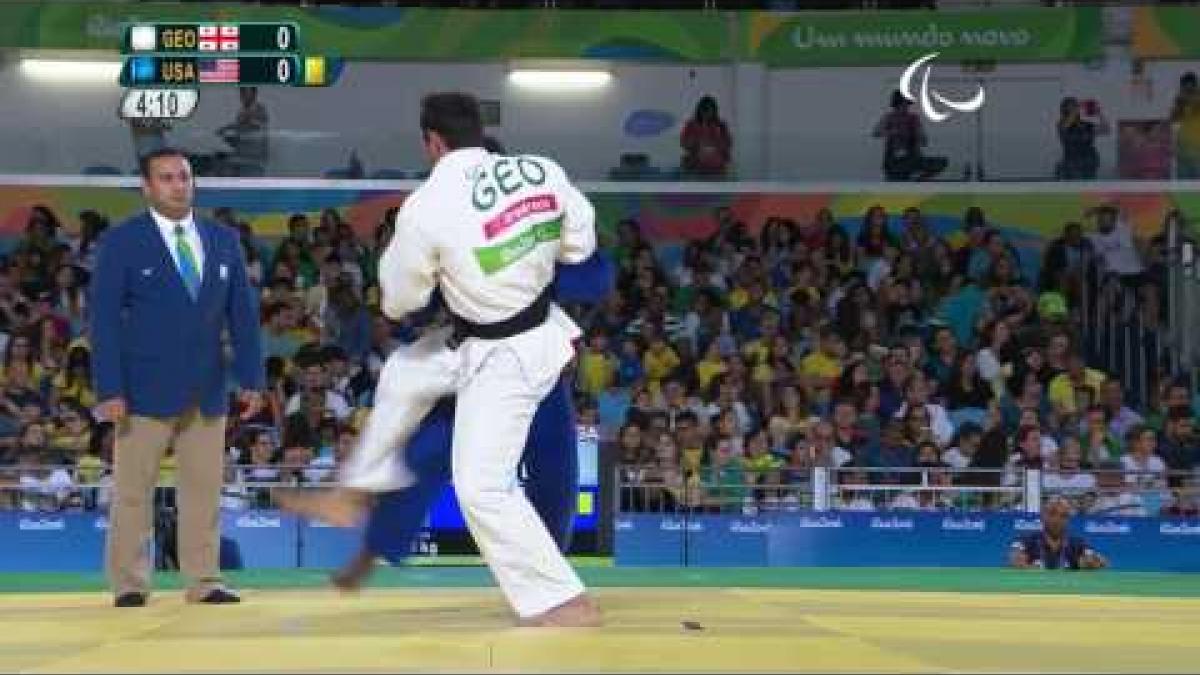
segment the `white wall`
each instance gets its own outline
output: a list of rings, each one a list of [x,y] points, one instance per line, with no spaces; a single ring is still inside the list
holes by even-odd
[[[868,135],[900,73],[899,67],[766,71],[764,75],[742,66],[740,82],[733,66],[614,65],[612,85],[600,93],[551,95],[514,89],[505,79],[505,64],[410,64],[352,63],[337,86],[329,89],[264,88],[261,95],[269,110],[273,129],[273,174],[311,176],[345,163],[351,149],[356,149],[369,172],[383,168],[417,169],[424,165],[418,142],[418,101],[425,92],[441,89],[464,89],[502,102],[502,125],[494,131],[512,148],[555,155],[577,177],[602,178],[623,152],[645,152],[658,166],[673,167],[678,163],[678,125],[652,138],[629,138],[621,129],[627,114],[636,109],[659,109],[685,120],[700,94],[715,94],[736,137],[741,175],[746,178],[877,180],[881,144]],[[987,177],[1029,178],[1048,174],[1059,153],[1053,126],[1059,98],[1067,94],[1099,100],[1111,119],[1163,117],[1170,106],[1180,72],[1200,68],[1200,62],[1152,62],[1146,69],[1153,83],[1153,98],[1144,101],[1132,94],[1128,60],[1115,51],[1101,68],[1070,64],[1002,66],[983,77],[988,97],[981,119]],[[134,168],[129,133],[114,113],[122,91],[114,85],[48,84],[28,81],[11,62],[0,67],[0,173],[75,173],[87,164],[112,164],[127,170]],[[168,138],[172,143],[199,150],[222,147],[211,131],[232,118],[237,105],[236,89],[206,88],[194,119],[178,123]],[[949,176],[961,175],[964,163],[975,160],[976,118],[960,115],[942,124],[927,124],[932,151],[952,158]],[[934,85],[949,95],[971,86],[956,65],[935,66]],[[1115,136],[1099,142],[1104,177],[1115,173]],[[765,82],[765,95],[751,91],[746,82]]]
[[[323,169],[344,166],[352,148],[357,151],[369,172],[383,168],[418,169],[425,167],[419,143],[419,100],[427,91],[461,89],[502,103],[501,126],[492,130],[511,148],[554,155],[574,174],[596,178],[617,164],[621,152],[645,152],[662,165],[675,166],[679,160],[678,127],[650,139],[632,139],[623,134],[623,123],[629,111],[652,107],[686,118],[697,97],[708,92],[725,101],[732,95],[729,68],[615,65],[611,85],[599,93],[551,94],[519,90],[508,83],[504,64],[412,64],[350,63],[337,86],[325,89],[262,88],[259,95],[269,111],[272,130],[272,168],[288,175],[319,175]],[[134,166],[130,135],[115,113],[122,91],[114,85],[51,84],[29,81],[11,62],[0,73],[0,172],[76,172],[88,164],[111,164],[130,171]],[[168,135],[168,142],[199,151],[216,151],[224,146],[211,131],[232,119],[238,105],[236,88],[202,88],[197,110],[191,119],[177,123]]]
[[[1160,62],[1148,64],[1146,72],[1153,84],[1153,97],[1148,100],[1135,96],[1130,85],[1130,63],[1123,55],[1114,52],[1100,69],[1076,64],[1001,65],[991,74],[965,74],[955,65],[935,68],[931,83],[948,96],[968,96],[974,93],[974,78],[981,77],[987,98],[978,121],[982,126],[984,169],[989,178],[1036,178],[1049,174],[1061,151],[1054,127],[1060,99],[1068,95],[1097,99],[1114,128],[1114,134],[1098,139],[1102,176],[1116,176],[1115,127],[1119,119],[1165,118],[1168,114],[1181,72],[1200,69],[1200,62]],[[898,79],[901,68],[849,68],[834,70],[792,70],[771,72],[767,106],[768,170],[773,178],[840,180],[880,176],[881,142],[868,137]],[[926,123],[930,154],[943,154],[952,160],[947,176],[960,176],[966,162],[974,163],[977,139],[976,117],[960,114],[940,123]]]

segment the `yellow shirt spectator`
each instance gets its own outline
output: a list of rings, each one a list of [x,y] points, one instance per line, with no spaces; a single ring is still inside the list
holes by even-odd
[[[90,454],[86,454],[79,458],[76,464],[77,483],[93,485],[99,483],[102,477],[105,467],[105,463],[97,456]]]
[[[770,353],[770,345],[768,340],[764,338],[757,338],[746,343],[742,349],[742,353],[748,364],[759,364],[764,363],[768,360]]]
[[[651,383],[659,383],[671,373],[674,369],[680,365],[680,359],[674,350],[664,343],[650,347],[643,355],[643,366],[646,377]]]
[[[727,297],[728,308],[731,311],[739,309],[745,306],[749,299],[749,293],[743,288],[739,286],[731,290]]]
[[[617,368],[616,359],[604,352],[598,352],[587,350],[579,358],[579,386],[581,391],[590,395],[595,396],[614,385]]]
[[[1075,390],[1076,386],[1070,377],[1069,373],[1062,373],[1052,379],[1048,387],[1047,396],[1050,403],[1054,409],[1067,413],[1079,412],[1077,408]],[[1104,372],[1090,368],[1085,368],[1083,372],[1083,386],[1092,390],[1092,401],[1097,400],[1101,387],[1107,378]]]
[[[49,438],[49,443],[51,447],[63,451],[72,459],[79,458],[89,450],[91,443],[91,433],[86,431],[82,433],[74,434],[65,429],[60,428]]]
[[[812,352],[801,360],[799,367],[800,373],[807,377],[817,377],[831,383],[841,376],[842,368],[840,361],[826,354],[821,349]]]
[[[97,404],[97,398],[90,384],[85,378],[68,385],[65,372],[61,372],[52,379],[52,384],[56,391],[60,400],[73,399],[89,409]]]
[[[711,359],[707,358],[698,362],[695,367],[697,379],[701,391],[706,391],[715,377],[726,372],[727,367],[723,359]]]

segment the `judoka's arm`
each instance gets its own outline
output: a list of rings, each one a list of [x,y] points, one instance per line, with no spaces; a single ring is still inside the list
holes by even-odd
[[[570,182],[560,168],[559,173],[560,188],[557,193],[564,201],[564,223],[562,228],[561,243],[558,259],[560,263],[575,264],[583,262],[595,252],[597,244],[595,229],[595,209],[588,199]]]
[[[608,256],[598,250],[589,258],[578,264],[558,264],[556,269],[555,286],[556,299],[560,302],[598,303],[611,293],[615,284],[615,267]]]
[[[402,207],[397,215],[395,231],[387,247],[380,258],[378,275],[381,294],[381,305],[384,315],[397,322],[411,312],[426,306],[436,285],[436,253],[431,243],[411,219],[411,209]]]

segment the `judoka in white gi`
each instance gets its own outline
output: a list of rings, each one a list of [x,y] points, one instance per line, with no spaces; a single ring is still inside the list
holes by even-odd
[[[463,93],[441,93],[428,95],[422,103],[421,124],[425,148],[434,165],[428,180],[407,197],[397,216],[395,232],[379,263],[382,310],[393,321],[425,306],[437,286],[454,320],[453,330],[435,331],[405,349],[405,358],[390,358],[380,376],[373,413],[356,450],[341,472],[342,489],[331,493],[281,495],[281,505],[335,524],[351,524],[363,516],[369,494],[405,488],[412,479],[395,458],[396,438],[407,438],[442,396],[457,394],[452,457],[453,482],[467,524],[499,586],[524,626],[598,626],[601,614],[518,485],[518,467],[535,409],[553,387],[573,354],[572,341],[582,333],[570,317],[549,299],[556,263],[577,264],[590,257],[596,247],[593,207],[554,161],[541,157],[492,155],[482,148],[483,128],[476,99]]]

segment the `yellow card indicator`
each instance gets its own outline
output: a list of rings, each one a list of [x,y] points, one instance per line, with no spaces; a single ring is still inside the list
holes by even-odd
[[[304,59],[304,77],[303,81],[305,86],[324,86],[327,84],[326,77],[326,58],[323,56],[306,56]]]
[[[595,506],[594,503],[594,495],[589,492],[578,492],[578,506],[577,510],[579,515],[589,515],[593,514]]]

